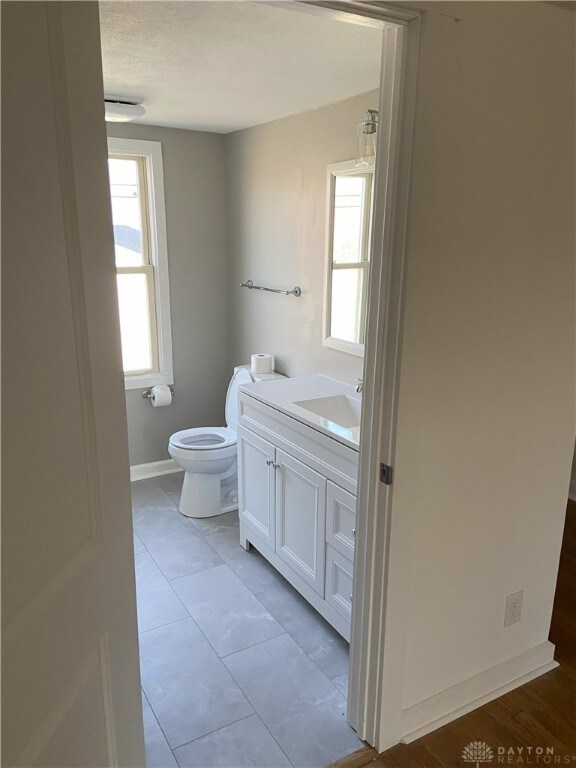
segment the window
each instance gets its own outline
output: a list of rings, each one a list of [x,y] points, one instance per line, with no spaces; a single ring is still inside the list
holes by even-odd
[[[160,384],[173,384],[168,270],[161,143],[128,139],[108,138],[110,187],[112,208],[123,363],[126,389]]]
[[[349,161],[328,166],[328,210],[324,345],[362,356],[364,348],[365,331],[366,299],[368,280],[372,206],[373,169],[357,168],[355,162]]]

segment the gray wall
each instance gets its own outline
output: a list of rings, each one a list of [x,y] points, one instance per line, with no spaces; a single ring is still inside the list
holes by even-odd
[[[223,151],[224,140],[222,135],[148,126],[108,124],[109,136],[158,141],[162,143],[165,188],[173,347],[175,398],[170,406],[156,409],[141,397],[141,389],[126,391],[131,465],[168,459],[167,442],[172,432],[189,427],[224,424],[224,400],[230,373],[228,362],[228,303],[227,298],[225,169]]]
[[[171,406],[154,410],[137,389],[126,391],[131,465],[167,459],[167,440],[174,431],[194,426],[222,424],[226,390],[233,365],[249,361],[251,352],[263,351],[275,353],[277,369],[291,376],[319,372],[352,382],[362,374],[362,359],[321,346],[322,330],[327,165],[355,157],[355,128],[367,109],[378,106],[378,93],[374,91],[340,103],[225,136],[215,134],[139,125],[108,124],[109,136],[161,141],[164,167],[174,366],[176,395]],[[239,289],[238,283],[249,278],[270,286],[303,287],[301,299]]]
[[[378,92],[373,91],[336,104],[234,133],[226,135],[230,275],[231,343],[232,361],[247,360],[252,352],[270,352],[276,355],[276,369],[291,376],[320,372],[351,382],[362,373],[362,359],[322,346],[322,327],[326,206],[326,177],[328,164],[353,159],[356,151],[356,125],[363,119],[366,108],[378,108]],[[303,292],[299,299],[238,288],[238,282],[248,280],[284,289],[299,285]]]

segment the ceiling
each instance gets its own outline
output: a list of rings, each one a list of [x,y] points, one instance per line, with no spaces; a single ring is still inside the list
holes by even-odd
[[[312,109],[378,88],[382,30],[335,20],[326,15],[298,12],[271,2],[173,0],[169,2],[104,0],[100,6],[103,68],[105,95],[143,102],[147,113],[136,122],[223,133],[234,131]]]

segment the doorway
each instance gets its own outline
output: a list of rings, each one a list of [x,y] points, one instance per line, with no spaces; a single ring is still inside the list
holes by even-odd
[[[306,668],[308,662],[300,655],[301,651],[325,674],[327,670],[340,673],[328,678],[332,687],[310,696],[325,704],[327,698],[333,697],[330,710],[318,714],[320,726],[311,732],[311,740],[317,748],[318,734],[324,727],[324,734],[333,752],[310,753],[288,746],[284,749],[280,746],[283,755],[295,765],[323,765],[362,745],[345,722],[347,683],[345,666],[341,663],[346,651],[337,635],[329,626],[318,625],[316,632],[298,630],[298,626],[304,622],[303,616],[313,617],[311,610],[299,595],[290,588],[285,590],[281,598],[278,594],[259,599],[260,594],[264,595],[268,590],[257,592],[251,590],[248,581],[242,579],[241,571],[254,570],[258,562],[261,578],[270,579],[270,590],[280,590],[280,582],[273,582],[278,576],[256,552],[248,553],[249,561],[244,553],[234,547],[236,518],[229,512],[230,517],[215,518],[213,525],[202,526],[179,517],[177,512],[179,485],[182,479],[175,475],[161,476],[142,481],[135,489],[134,496],[143,495],[135,505],[135,516],[137,559],[146,564],[141,584],[157,584],[149,587],[148,595],[153,595],[160,609],[160,616],[151,617],[150,602],[146,596],[141,600],[140,617],[150,614],[143,621],[142,642],[152,648],[151,655],[158,667],[158,649],[166,650],[171,644],[157,639],[177,630],[188,631],[184,624],[189,617],[192,623],[187,624],[194,631],[199,628],[202,636],[199,640],[208,641],[212,651],[216,651],[220,662],[232,655],[249,651],[245,656],[254,656],[251,663],[262,660],[262,648],[257,648],[260,643],[275,647],[287,642],[277,639],[287,635],[297,648],[293,648]],[[275,724],[267,729],[265,720],[270,704],[260,702],[259,707],[253,706],[259,695],[258,691],[248,691],[241,685],[238,700],[223,724],[216,726],[216,718],[209,714],[201,732],[190,731],[188,722],[186,734],[179,732],[179,725],[166,725],[173,716],[174,710],[183,711],[187,702],[167,697],[164,683],[144,676],[144,688],[150,692],[143,702],[153,735],[152,740],[161,744],[161,735],[165,738],[167,746],[175,752],[180,749],[184,750],[177,759],[184,761],[183,752],[191,753],[216,739],[215,733],[227,743],[237,738],[237,732],[242,733],[241,726],[236,724],[255,716],[259,718],[258,728],[263,725],[267,733],[278,746],[283,739],[278,735],[281,723],[285,723],[284,712],[271,721]],[[362,680],[363,666],[367,658],[362,652],[362,644],[365,640],[362,611],[357,609],[355,613],[356,640],[354,646],[357,650],[353,685],[349,700],[348,718],[363,737],[375,742],[376,738],[374,731],[376,716],[370,725],[361,709],[369,705],[365,684]],[[368,339],[372,334],[372,345],[368,342],[367,362],[364,369],[367,380],[364,422],[371,425],[376,409],[376,390],[383,365],[371,354],[381,330],[382,319],[379,313],[368,310]],[[388,70],[398,66],[396,59],[400,56],[401,50],[397,43],[400,36],[398,27],[382,20],[369,21],[370,29],[377,29],[379,37],[385,31]],[[238,578],[250,594],[243,595],[251,607],[244,611],[255,619],[248,625],[237,621],[232,629],[213,622],[215,612],[226,621],[233,612],[229,607],[233,601],[237,606],[240,602]],[[392,86],[393,78],[389,77],[387,97],[388,101],[380,102],[390,109],[385,116],[383,125],[387,142],[394,141],[393,131],[397,128],[397,93]],[[289,695],[291,706],[297,709],[301,718],[305,710],[298,697],[298,691],[307,689],[303,679],[310,681],[314,676],[315,669],[309,668],[303,676],[302,681]],[[371,567],[370,559],[367,555],[368,525],[367,521],[359,525],[358,545],[364,549],[361,562],[356,568],[367,569]],[[314,12],[312,18],[318,18],[316,12],[342,26],[343,16],[350,22],[350,15],[338,11],[306,7],[306,12]],[[391,173],[387,159],[378,158],[380,173],[380,191],[376,190],[375,199],[384,203],[385,184],[381,181]],[[375,236],[372,256],[378,254],[372,265],[380,282],[384,280],[381,253],[381,244]],[[312,657],[316,652],[312,643],[308,654],[303,647],[315,633],[324,639],[319,644],[325,646],[315,661]],[[374,231],[380,236],[384,230],[384,204],[373,222]],[[363,437],[364,452],[369,451],[368,458],[374,458],[374,435]],[[247,345],[255,345],[248,336],[236,346],[241,350],[240,356],[246,358]],[[205,418],[195,423],[213,423],[210,408],[206,408]],[[371,289],[371,302],[377,301],[381,285]],[[332,156],[332,161],[341,162],[348,159],[352,152],[348,151],[346,155]],[[360,491],[369,497],[371,483],[360,484]],[[289,649],[284,648],[277,658],[285,661],[290,658]],[[268,681],[265,687],[270,688],[272,679],[264,668],[261,679]],[[333,364],[332,374],[341,364],[349,374],[351,367],[340,362]],[[227,645],[219,640],[222,633],[232,638]],[[166,678],[174,678],[174,668],[165,669]],[[129,430],[133,427],[131,420],[134,410],[129,403]],[[172,711],[169,718],[160,713],[163,706]],[[185,597],[182,590],[187,591],[189,586],[195,598]],[[143,127],[148,138],[152,138],[153,128]],[[174,562],[186,562],[184,574]],[[288,744],[293,740],[288,728],[284,741]],[[251,709],[242,708],[239,704],[243,697]],[[188,584],[175,583],[180,579],[186,579],[195,584]],[[291,364],[289,353],[284,364],[290,370]],[[270,663],[276,669],[283,667],[278,661]],[[228,668],[229,675],[238,683],[237,676]],[[228,141],[227,157],[229,160],[232,143]],[[253,597],[264,606],[264,611],[254,603]],[[159,524],[163,508],[166,513],[163,523]],[[126,138],[128,133],[125,127],[119,136]],[[396,45],[391,44],[392,32],[396,35]],[[246,687],[254,676],[247,675]],[[144,532],[150,522],[152,532]],[[237,302],[231,305],[232,314],[237,306]],[[177,427],[187,427],[189,423],[180,423]],[[189,670],[191,675],[193,667],[191,657]],[[375,98],[382,100],[382,90]],[[141,644],[143,659],[147,654]],[[355,587],[355,602],[358,603],[358,595]],[[335,701],[339,706],[338,717],[336,713]],[[300,644],[295,637],[300,631]],[[362,472],[367,473],[365,460]],[[364,16],[362,28],[368,23]],[[158,626],[151,626],[159,621],[164,622]],[[298,721],[294,720],[294,726],[298,730]],[[286,7],[278,10],[286,14]],[[156,631],[170,626],[170,630]],[[138,465],[147,462],[135,460]],[[376,713],[375,701],[371,705]],[[323,672],[322,663],[328,668]],[[307,726],[313,721],[308,717]],[[251,568],[246,567],[248,562],[252,563]],[[205,595],[213,595],[206,601]],[[186,675],[182,673],[182,680],[186,680]],[[334,732],[333,727],[337,722],[338,726]],[[324,661],[320,661],[320,656],[326,657]],[[188,680],[188,691],[192,683]],[[168,592],[163,580],[167,581]],[[181,621],[180,627],[173,627]],[[232,362],[245,362],[237,359]],[[190,642],[183,645],[189,648]],[[118,134],[108,131],[113,136]],[[175,640],[176,647],[180,641]]]

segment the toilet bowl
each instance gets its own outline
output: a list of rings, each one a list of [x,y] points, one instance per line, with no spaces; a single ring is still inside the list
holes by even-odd
[[[279,374],[254,375],[245,367],[236,367],[228,387],[225,409],[227,427],[197,427],[176,432],[169,439],[168,450],[171,457],[185,472],[179,509],[182,514],[189,517],[198,518],[210,517],[238,509],[237,464],[237,408],[238,386],[267,378],[284,378]]]

